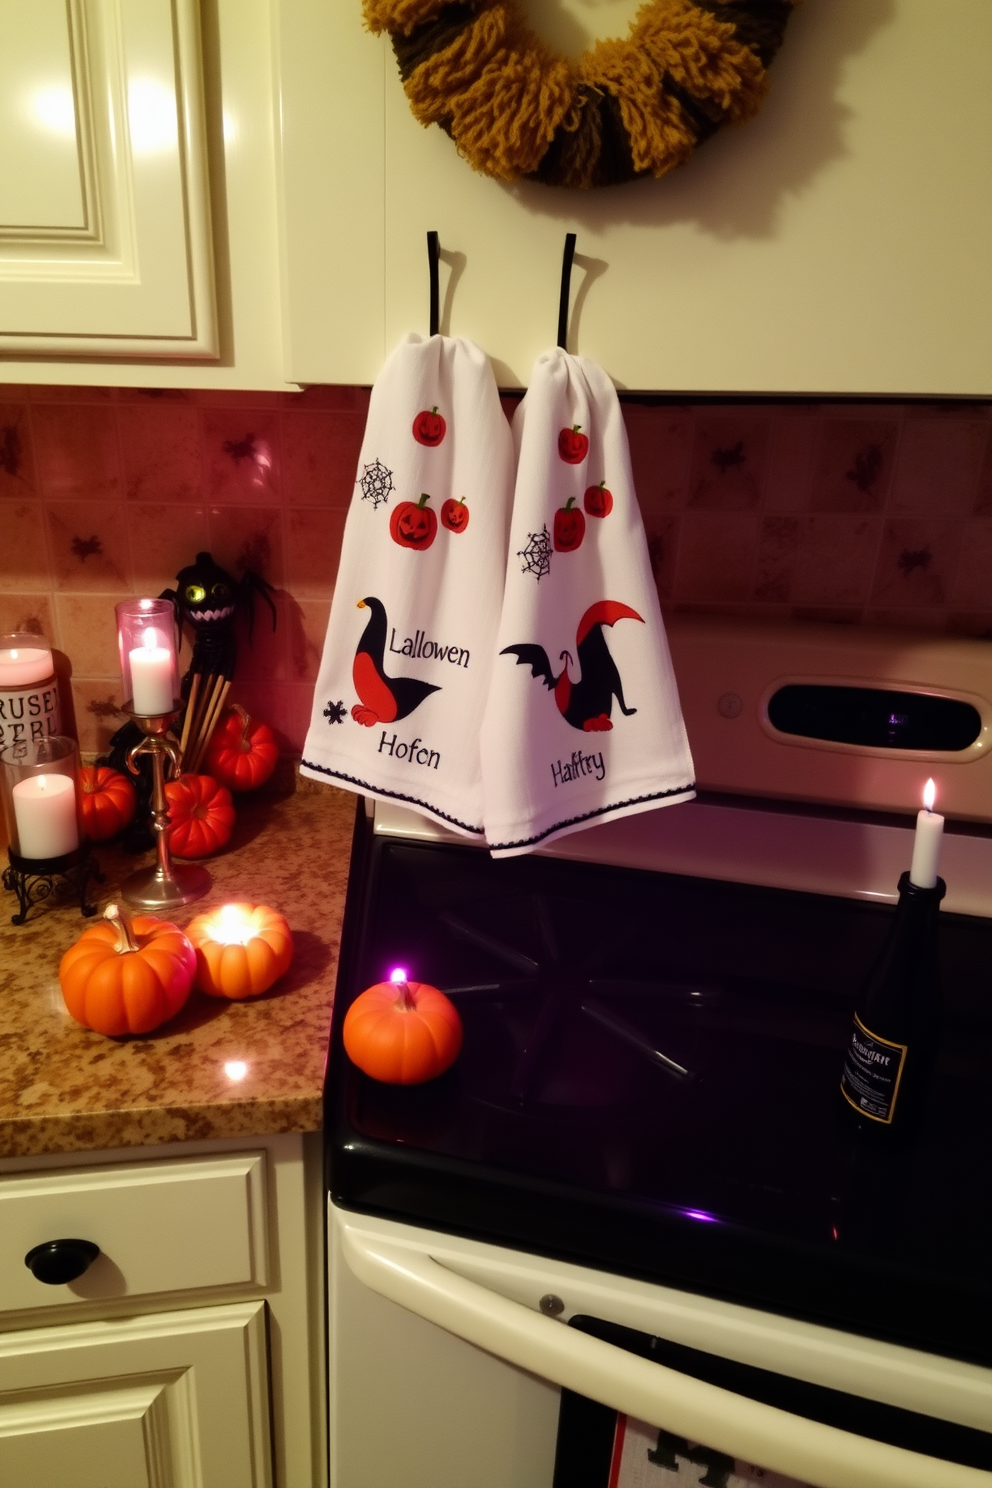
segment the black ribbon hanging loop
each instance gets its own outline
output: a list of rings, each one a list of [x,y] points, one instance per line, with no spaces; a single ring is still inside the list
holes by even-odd
[[[557,344],[561,349],[566,350],[570,294],[570,280],[577,235],[571,232],[566,234],[563,257],[560,293]]]
[[[427,231],[427,246],[429,266],[430,284],[429,331],[431,338],[439,333],[439,315],[440,311],[439,288],[439,262],[440,254],[439,235],[437,231]]]

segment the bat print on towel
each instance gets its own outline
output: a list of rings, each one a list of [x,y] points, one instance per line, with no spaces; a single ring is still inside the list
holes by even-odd
[[[612,704],[615,697],[624,716],[632,716],[637,710],[626,705],[619,671],[608,647],[602,628],[627,617],[643,623],[643,617],[630,607],[618,601],[602,600],[590,606],[581,617],[576,634],[576,658],[581,669],[581,677],[574,682],[568,671],[573,659],[569,650],[562,650],[559,658],[565,665],[556,677],[545,649],[538,644],[520,643],[503,648],[500,654],[517,656],[517,664],[531,665],[533,678],[540,678],[553,693],[559,712],[572,727],[589,733],[612,730]]]

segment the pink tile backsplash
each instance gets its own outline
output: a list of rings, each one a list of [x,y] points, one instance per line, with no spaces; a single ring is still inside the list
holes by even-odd
[[[203,500],[204,482],[200,449],[199,410],[187,404],[124,404],[117,410],[126,497],[130,500],[146,502],[199,502]]]
[[[811,508],[816,511],[853,512],[877,512],[883,510],[888,491],[900,426],[894,419],[848,418],[824,419],[820,433],[813,475]]]
[[[250,502],[265,504],[280,499],[281,431],[279,410],[225,408],[204,410],[202,428],[206,454],[206,474],[208,499],[213,503],[244,504]]]
[[[115,499],[120,497],[122,489],[121,461],[115,408],[61,403],[50,405],[38,403],[31,409],[38,480],[42,494],[47,498],[65,501]]]
[[[703,414],[697,420],[692,465],[689,480],[691,506],[722,510],[752,510],[760,507],[769,425],[768,420],[758,415]]]
[[[206,549],[237,577],[253,569],[276,589],[277,630],[263,601],[257,600],[252,643],[243,616],[238,628],[238,665],[232,696],[273,726],[284,749],[299,749],[304,739],[368,404],[368,388],[313,387],[300,394],[16,386],[0,386],[0,628],[44,633],[70,659],[76,727],[84,750],[103,749],[120,722],[113,606],[128,593],[156,594],[174,585],[178,570]],[[634,475],[663,607],[754,616],[951,631],[992,638],[992,407],[977,403],[693,403],[656,397],[624,402]]]

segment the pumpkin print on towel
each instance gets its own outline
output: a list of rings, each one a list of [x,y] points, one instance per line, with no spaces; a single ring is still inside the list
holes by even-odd
[[[492,671],[504,579],[512,488],[512,439],[487,357],[472,343],[458,338],[409,336],[390,356],[374,386],[347,522],[301,769],[304,775],[415,808],[469,836],[481,836],[483,814],[479,736]]]
[[[429,493],[422,493],[419,502],[404,501],[394,508],[390,518],[390,535],[398,545],[414,550],[424,550],[430,547],[437,533],[437,514],[427,504],[430,499]]]

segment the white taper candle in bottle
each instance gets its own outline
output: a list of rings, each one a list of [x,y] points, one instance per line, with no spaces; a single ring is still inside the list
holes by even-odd
[[[945,817],[932,811],[935,798],[935,785],[933,779],[929,779],[924,790],[924,808],[918,813],[910,875],[910,882],[917,887],[929,889],[936,885],[938,863]]]

